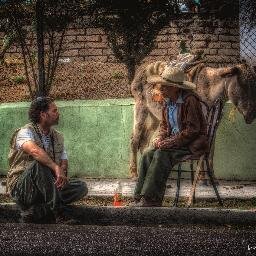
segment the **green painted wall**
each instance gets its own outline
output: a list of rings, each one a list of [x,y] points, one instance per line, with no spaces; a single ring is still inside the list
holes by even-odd
[[[129,143],[133,121],[133,99],[124,99],[122,100],[84,101],[85,100],[73,101],[57,101],[59,107],[61,116],[59,125],[57,129],[64,133],[68,153],[70,161],[70,175],[81,175],[91,177],[128,177],[129,155]],[[256,147],[255,143],[256,139],[256,122],[251,125],[246,125],[238,112],[235,117],[235,122],[228,121],[228,114],[232,104],[226,104],[225,113],[223,120],[218,131],[214,164],[217,177],[227,179],[256,179],[256,171],[254,167],[256,164]],[[27,117],[28,103],[0,104],[0,173],[5,174],[8,167],[7,158],[10,137],[14,130],[27,122]]]
[[[227,103],[224,110],[224,116],[220,124],[219,128],[217,132],[216,145],[216,150],[214,160],[215,170],[216,176],[225,179],[256,180],[256,120],[251,124],[245,124],[243,117],[240,113],[236,112],[235,121],[233,122],[229,120],[228,115],[232,107],[232,103]]]
[[[65,143],[70,161],[70,166],[69,170],[71,175],[85,175],[91,177],[123,177],[128,175],[128,161],[129,141],[133,120],[133,104],[131,99],[125,99],[123,100],[85,101],[69,101],[65,102],[61,101],[57,102],[60,110],[60,122],[57,129],[63,133],[65,138]],[[11,135],[16,128],[28,122],[27,117],[28,103],[18,103],[14,104],[0,104],[0,169],[2,173],[6,173],[7,167],[7,161],[6,157],[8,153],[8,146]]]

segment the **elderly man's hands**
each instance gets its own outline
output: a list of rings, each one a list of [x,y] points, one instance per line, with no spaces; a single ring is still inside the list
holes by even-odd
[[[159,143],[163,140],[161,138],[157,138],[153,140],[152,144],[154,148],[159,148]]]
[[[67,183],[67,178],[65,174],[63,169],[60,166],[56,165],[56,167],[54,169],[55,174],[56,178],[55,184],[59,190],[60,189],[64,187],[63,186]]]
[[[162,139],[163,140],[157,139],[153,142],[154,147],[160,149],[166,149],[173,148],[175,145],[175,141],[173,137],[170,138]]]

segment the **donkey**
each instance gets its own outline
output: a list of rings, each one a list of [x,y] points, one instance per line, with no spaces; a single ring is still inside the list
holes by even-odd
[[[230,100],[244,117],[245,122],[248,124],[252,123],[256,116],[256,68],[249,65],[244,62],[244,63],[231,67],[216,68],[208,67],[204,63],[199,63],[187,71],[187,75],[190,81],[194,82],[197,86],[196,93],[209,107],[213,105],[216,100],[221,97],[225,101]],[[138,151],[142,152],[150,143],[152,137],[158,127],[160,122],[162,105],[159,101],[155,101],[152,96],[155,94],[153,85],[147,83],[147,67],[144,66],[140,68],[131,84],[131,91],[135,100],[134,113],[134,125],[131,140],[130,171],[132,177],[137,178],[137,155]],[[163,62],[162,65],[166,65],[168,63]]]

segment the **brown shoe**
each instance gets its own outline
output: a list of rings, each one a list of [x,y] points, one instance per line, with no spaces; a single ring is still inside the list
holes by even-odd
[[[136,207],[139,202],[140,204],[140,200],[135,200],[131,202],[126,206],[131,207]]]
[[[162,203],[158,201],[149,200],[144,198],[143,196],[140,201],[136,203],[135,201],[133,205],[130,206],[137,207],[161,207],[162,205]]]
[[[55,213],[55,216],[56,224],[73,225],[78,225],[82,223],[75,217],[75,213],[73,208],[71,207],[66,207],[61,210]]]
[[[55,222],[54,214],[51,212],[50,212],[45,215],[40,217],[36,214],[35,210],[35,206],[34,208],[33,206],[26,210],[20,210],[20,217],[19,222],[22,223],[26,223],[43,224],[54,224]]]
[[[19,222],[22,223],[36,223],[36,220],[35,220],[33,208],[30,208],[26,210],[22,210],[20,211],[20,215]]]

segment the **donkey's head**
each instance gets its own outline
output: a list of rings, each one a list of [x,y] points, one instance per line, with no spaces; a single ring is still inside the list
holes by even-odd
[[[226,78],[229,77],[226,90],[227,90],[227,94],[229,99],[237,108],[239,112],[243,115],[246,123],[251,124],[256,117],[256,78],[255,67],[250,66],[245,63],[233,67],[225,68],[221,76]]]

